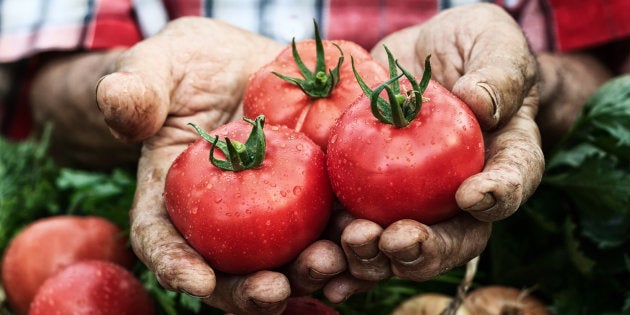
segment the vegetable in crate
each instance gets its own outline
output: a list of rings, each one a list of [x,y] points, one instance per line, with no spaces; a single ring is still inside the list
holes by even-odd
[[[265,115],[268,123],[276,125],[285,125],[293,129],[304,133],[325,150],[327,145],[330,131],[335,121],[343,112],[362,92],[354,79],[351,66],[343,61],[346,55],[351,55],[357,61],[356,69],[370,85],[387,79],[387,70],[358,44],[344,40],[335,41],[321,40],[316,22],[315,24],[315,39],[298,42],[293,41],[292,46],[285,49],[270,63],[258,70],[250,79],[243,98],[243,110],[246,117],[253,118],[259,115]],[[329,66],[337,62],[334,68]]]
[[[254,121],[246,118],[242,121],[226,124],[213,131],[214,138],[197,127],[203,138],[196,141],[178,156],[167,173],[164,196],[167,210],[174,225],[194,249],[198,251],[213,268],[230,274],[242,274],[278,267],[291,261],[305,248],[319,237],[326,225],[331,212],[333,196],[326,171],[324,154],[320,147],[303,134],[282,126],[267,126],[263,133],[264,117],[260,116]],[[225,137],[225,142],[219,140],[219,136]]]
[[[436,82],[430,79],[430,66],[428,57],[422,79],[419,83],[411,74],[397,64],[389,50],[385,48],[388,54],[391,79],[372,91],[355,71],[356,76],[366,95],[357,100],[338,120],[331,132],[327,154],[328,171],[334,191],[343,205],[356,217],[368,219],[385,226],[402,219],[413,219],[425,224],[432,224],[452,217],[460,211],[455,200],[455,192],[465,179],[481,171],[484,164],[484,146],[482,132],[474,115],[467,105]],[[381,97],[381,91],[385,91],[389,102]],[[403,73],[399,75],[397,69],[401,69]]]

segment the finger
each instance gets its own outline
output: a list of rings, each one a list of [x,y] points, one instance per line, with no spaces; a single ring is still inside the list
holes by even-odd
[[[166,289],[185,293],[197,297],[206,297],[212,294],[215,287],[216,281],[214,272],[204,261],[178,234],[167,221],[160,218],[152,218],[144,216],[136,216],[132,223],[131,238],[132,246],[136,254],[155,275],[159,283]]]
[[[130,211],[130,241],[135,253],[156,276],[161,285],[168,289],[187,293],[194,296],[201,297],[209,296],[214,291],[216,279],[214,272],[207,264],[202,257],[191,248],[170,221],[163,202],[163,188],[166,172],[177,151],[159,152],[149,150],[145,146],[143,154],[139,161],[137,181],[137,193]]]
[[[119,57],[118,65],[114,72],[101,78],[97,83],[96,92],[96,101],[113,135],[122,140],[132,142],[144,140],[156,133],[165,121],[169,108],[169,95],[172,88],[172,82],[177,81],[172,76],[170,69],[168,57],[159,46],[160,40],[158,36],[156,41],[145,41],[133,47]]]
[[[422,244],[427,241],[430,235],[430,231],[428,227],[413,220],[405,219],[394,222],[386,228],[381,237],[379,244],[379,248],[389,257],[393,264],[404,264],[416,261],[420,257]]]
[[[295,262],[292,263],[289,268],[289,277],[291,284],[291,291],[293,296],[302,296],[307,295],[320,289],[332,278],[346,271],[347,266],[344,254],[341,248],[331,241],[325,240],[321,240],[312,244],[299,255]]]
[[[326,239],[330,240],[337,244],[341,244],[341,236],[346,227],[356,218],[344,209],[342,205],[337,202],[333,206],[333,211],[329,220],[328,225],[322,235]]]
[[[536,81],[537,69],[535,58],[531,52],[527,41],[519,26],[503,9],[494,5],[483,4],[469,7],[473,12],[461,17],[481,21],[490,21],[491,25],[475,23],[461,23],[457,25],[477,25],[482,28],[472,36],[458,36],[457,47],[469,49],[463,61],[463,75],[455,83],[452,88],[452,92],[470,106],[475,113],[484,130],[496,129],[506,123],[518,109]],[[462,30],[462,34],[470,34],[471,30]]]
[[[289,280],[281,273],[269,271],[260,271],[255,273],[244,276],[239,276],[223,274],[217,274],[217,287],[214,293],[203,301],[208,304],[227,312],[242,315],[266,314],[270,315],[275,314],[280,314],[286,306],[286,301],[291,294]]]
[[[322,290],[326,298],[332,303],[342,303],[355,293],[366,292],[372,289],[377,283],[376,281],[362,280],[354,277],[348,273],[345,273],[330,280]]]
[[[380,235],[383,229],[377,223],[362,219],[356,219],[349,224],[344,230],[341,237],[341,243],[347,259],[349,269],[352,275],[359,279],[374,281],[382,280],[390,277],[391,274],[388,259],[380,251],[378,247],[378,243]]]
[[[525,100],[524,104],[506,126],[490,135],[486,140],[486,164],[483,171],[467,179],[461,184],[456,193],[456,198],[458,205],[479,220],[491,222],[503,219],[514,213],[533,193],[539,184],[543,175],[545,163],[537,125],[534,121],[537,101],[536,89],[532,89],[532,95]]]
[[[429,227],[413,220],[403,220],[395,222],[384,231],[379,242],[380,249],[390,258],[392,271],[397,276],[415,281],[427,281],[451,269],[464,264],[471,259],[479,255],[484,250],[491,233],[491,224],[479,221],[467,214],[463,213],[455,217]]]

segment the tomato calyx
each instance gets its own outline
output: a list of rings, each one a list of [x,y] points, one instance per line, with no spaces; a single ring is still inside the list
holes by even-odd
[[[260,115],[254,120],[244,117],[243,120],[253,125],[252,130],[245,143],[230,139],[226,136],[224,141],[220,141],[218,136],[212,137],[200,127],[192,123],[188,124],[194,127],[201,137],[212,144],[210,151],[209,158],[210,162],[216,167],[223,170],[237,172],[258,167],[261,165],[265,155],[266,141],[263,130],[265,120],[264,115]],[[226,158],[225,160],[221,160],[214,157],[214,152],[217,147],[222,151]]]
[[[371,109],[372,113],[380,122],[392,125],[396,128],[404,128],[417,117],[420,112],[422,102],[427,100],[423,96],[431,78],[430,55],[426,56],[423,74],[419,83],[414,76],[399,64],[394,58],[390,50],[384,46],[388,56],[390,79],[380,85],[373,90],[366,84],[355,69],[354,61],[351,57],[352,66],[354,74],[365,95],[370,99]],[[412,89],[408,91],[401,91],[400,80],[403,76],[410,82]],[[380,94],[384,89],[390,101],[388,101],[381,97]],[[402,73],[398,75],[398,68]]]
[[[316,63],[314,72],[307,68],[299,55],[296,47],[295,38],[292,41],[292,51],[293,57],[304,79],[290,77],[274,71],[272,73],[284,80],[297,86],[306,94],[310,97],[315,99],[328,97],[334,88],[339,83],[340,77],[340,68],[344,60],[343,50],[336,44],[332,44],[337,48],[341,54],[334,69],[326,69],[324,48],[317,23],[314,19],[316,51]]]

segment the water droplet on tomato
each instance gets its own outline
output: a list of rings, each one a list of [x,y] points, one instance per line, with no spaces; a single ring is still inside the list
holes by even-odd
[[[215,198],[214,202],[216,203],[220,203],[222,201],[222,197],[218,196],[220,197]]]
[[[337,135],[336,134],[332,135],[332,136],[329,141],[330,141],[331,144],[336,142],[337,140]]]
[[[293,194],[298,195],[301,193],[303,188],[300,186],[295,186],[293,189]]]
[[[286,197],[287,196],[287,192],[285,191],[283,189],[280,193],[282,197]]]
[[[296,147],[296,148],[298,151],[302,151],[303,149],[303,145],[302,144],[298,144]]]

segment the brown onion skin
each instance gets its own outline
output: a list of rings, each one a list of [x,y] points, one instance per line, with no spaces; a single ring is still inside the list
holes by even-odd
[[[552,314],[545,304],[527,292],[516,288],[496,285],[492,285],[478,288],[469,293],[464,302],[464,306],[473,314],[480,315],[550,315]]]

